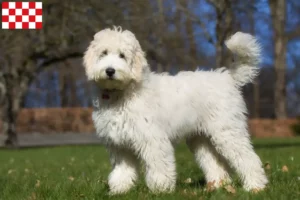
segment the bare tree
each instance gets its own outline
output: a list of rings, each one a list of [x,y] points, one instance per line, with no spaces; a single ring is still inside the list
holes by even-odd
[[[78,43],[72,38],[75,31],[78,35],[82,34],[84,37],[83,31],[76,31],[78,27],[74,26],[72,27],[74,31],[70,33],[69,27],[67,25],[63,25],[65,28],[61,30],[61,21],[56,16],[63,12],[63,5],[55,6],[58,2],[54,1],[50,3],[46,2],[44,6],[44,15],[47,20],[43,22],[46,26],[40,31],[33,31],[35,30],[21,32],[13,31],[4,31],[0,32],[0,52],[2,52],[3,58],[6,61],[1,65],[2,77],[0,81],[1,88],[5,88],[5,92],[1,93],[2,104],[1,108],[3,129],[2,131],[8,136],[6,142],[7,145],[17,146],[16,122],[17,116],[23,102],[27,90],[30,84],[37,76],[41,70],[53,63],[62,61],[69,58],[82,56],[82,50],[78,50]],[[65,34],[53,34],[55,31],[59,32],[64,30]],[[67,12],[70,18],[72,15],[76,16],[74,12]],[[63,19],[62,23],[65,23]]]
[[[286,45],[287,41],[285,36],[286,12],[286,0],[269,0],[271,10],[271,14],[274,31],[275,55],[274,59],[275,77],[275,89],[274,93],[275,103],[275,116],[280,119],[287,117],[286,108]]]

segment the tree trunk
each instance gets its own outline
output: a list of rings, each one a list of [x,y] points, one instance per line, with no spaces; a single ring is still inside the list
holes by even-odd
[[[60,102],[60,106],[63,107],[67,107],[68,103],[68,99],[67,86],[67,82],[66,71],[65,67],[60,67],[59,72],[59,88]]]
[[[47,90],[46,96],[47,94],[46,99],[46,107],[50,107],[57,106],[54,99],[53,98],[54,95],[57,96],[57,94],[55,90],[49,90],[48,92]],[[49,88],[53,86],[53,85],[56,80],[56,78],[53,71],[51,70],[50,69],[47,73],[48,77],[49,75],[48,85],[47,85]]]
[[[166,27],[165,23],[164,10],[163,0],[157,0],[157,4],[159,13],[159,29],[162,30]],[[160,73],[164,71],[168,71],[171,70],[167,67],[169,66],[162,66],[162,64],[161,63],[157,63],[157,70],[156,68],[157,73]],[[159,41],[158,43],[161,49],[162,47],[163,49],[163,46],[165,42],[165,41],[163,34],[160,38],[159,36]]]
[[[33,70],[36,64],[30,60],[20,65],[22,67],[15,67],[11,66],[11,67],[8,66],[6,71],[0,79],[1,82],[0,85],[4,86],[5,90],[2,100],[2,113],[1,117],[3,128],[3,133],[8,136],[5,142],[5,145],[9,147],[18,147],[18,139],[17,135],[16,128],[17,117],[23,102],[24,96],[27,90],[30,83],[33,79],[34,75]],[[10,63],[14,63],[13,59]]]
[[[3,121],[5,111],[6,107],[5,108],[6,104],[6,98],[7,94],[6,96],[7,91],[5,79],[2,72],[0,70],[0,132],[4,132]],[[1,63],[0,64],[1,68],[3,67]]]
[[[216,53],[216,68],[227,66],[230,62],[231,60],[229,54],[229,52],[226,52],[224,46],[225,40],[232,34],[233,30],[233,19],[234,15],[232,7],[232,0],[209,0],[210,3],[215,7],[216,13],[216,29],[215,27],[216,36],[217,40],[215,45]]]
[[[275,69],[275,89],[274,93],[275,113],[275,117],[279,119],[283,119],[287,117],[286,108],[286,45],[285,28],[286,6],[286,0],[269,0],[274,31],[275,53],[274,67]]]
[[[16,124],[17,114],[19,110],[19,106],[17,101],[18,100],[14,99],[15,92],[15,88],[13,88],[13,81],[7,83],[7,88],[8,92],[6,94],[6,99],[4,112],[5,112],[2,119],[3,125],[4,133],[6,133],[7,137],[5,141],[5,146],[12,147],[18,147],[18,140],[16,130]]]
[[[256,78],[256,79],[253,85],[253,94],[254,104],[254,108],[253,117],[256,118],[260,118],[260,89],[259,78]]]
[[[188,64],[190,69],[193,71],[197,69],[197,65],[198,61],[197,56],[197,47],[195,38],[194,33],[193,22],[192,24],[191,18],[187,17],[186,16],[185,28],[186,28],[189,45],[189,52],[188,52],[190,60],[189,61],[187,64]],[[186,11],[187,9],[188,11],[188,1],[182,1],[182,5]]]
[[[7,136],[7,138],[5,142],[5,145],[9,147],[18,147],[18,141],[16,129],[16,124],[18,112],[19,112],[22,100],[20,99],[23,97],[22,84],[20,84],[17,77],[11,74],[4,76],[5,80],[5,84],[6,88],[5,98],[3,104],[2,115],[3,131]]]
[[[253,87],[253,103],[254,101],[253,116],[255,118],[260,118],[260,80],[259,76],[257,76],[254,82]],[[253,1],[248,13],[250,22],[250,30],[251,34],[255,35],[255,24],[254,13],[255,1]]]
[[[67,58],[64,62],[64,68],[71,71],[68,76],[67,79],[67,85],[69,86],[69,90],[70,94],[68,95],[69,97],[68,106],[74,107],[78,105],[77,100],[77,96],[76,79],[76,75],[75,71],[77,71],[71,68],[73,68],[72,65],[68,59]]]
[[[184,52],[184,38],[182,34],[182,31],[184,27],[182,26],[181,21],[183,17],[183,13],[180,9],[180,8],[182,1],[183,0],[175,0],[176,6],[176,10],[174,22],[175,22],[176,32],[177,36],[176,37],[176,41],[173,41],[176,54],[175,62],[177,63],[178,67],[177,69],[178,71],[186,69],[185,68],[185,66],[184,66],[186,63],[181,62],[176,58],[185,55],[186,52]]]

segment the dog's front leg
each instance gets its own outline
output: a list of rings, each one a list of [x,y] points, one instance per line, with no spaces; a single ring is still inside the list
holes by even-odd
[[[176,179],[176,167],[175,163],[174,150],[172,145],[170,141],[166,139],[156,139],[154,140],[149,140],[143,144],[140,154],[146,165],[146,181],[147,185],[152,192],[171,192],[175,189]]]
[[[138,163],[137,159],[133,153],[125,149],[119,149],[115,147],[109,147],[108,149],[110,154],[110,158],[113,169],[109,176],[108,182],[110,190],[111,195],[124,193],[131,189],[133,187],[138,175],[137,169],[138,167]]]

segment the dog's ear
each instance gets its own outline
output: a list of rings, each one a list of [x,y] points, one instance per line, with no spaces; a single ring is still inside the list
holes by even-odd
[[[132,44],[134,45],[134,49],[132,61],[132,71],[133,77],[136,82],[140,82],[142,79],[143,73],[149,70],[144,70],[148,68],[148,64],[146,59],[145,54],[142,50],[138,40],[137,40],[135,36],[131,31],[126,30],[122,33],[126,35],[126,38],[130,39]]]
[[[85,69],[85,70],[88,80],[92,80],[93,78],[93,73],[92,66],[95,61],[96,56],[94,54],[94,48],[92,44],[91,43],[85,52],[83,58],[83,65]]]
[[[103,30],[102,30],[98,32],[94,35],[94,39],[89,45],[87,49],[84,54],[83,59],[83,63],[86,73],[88,80],[93,80],[94,75],[92,66],[94,65],[92,64],[96,62],[97,56],[95,55],[96,49],[96,44],[108,31],[112,31],[108,28]]]
[[[140,82],[142,79],[143,74],[146,68],[148,68],[148,64],[146,59],[145,54],[141,49],[142,48],[137,48],[133,55],[132,70],[131,68],[133,76],[136,82]]]

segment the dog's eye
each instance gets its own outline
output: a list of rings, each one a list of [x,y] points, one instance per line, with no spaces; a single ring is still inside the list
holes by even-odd
[[[119,56],[120,58],[125,59],[125,55],[122,53],[120,53]]]
[[[102,52],[102,56],[107,55],[108,51],[107,53],[107,50],[105,50]]]

